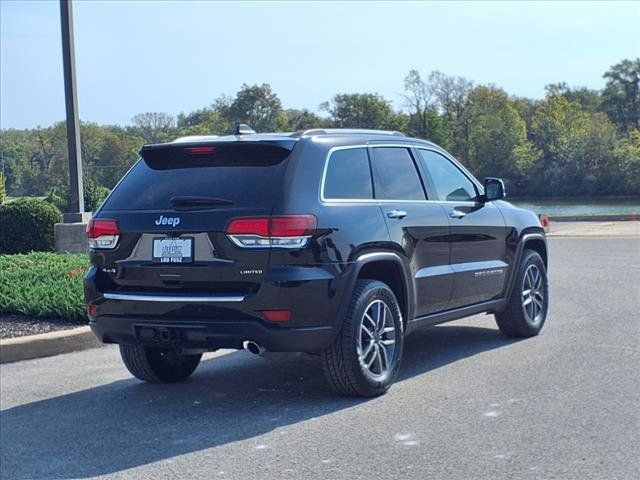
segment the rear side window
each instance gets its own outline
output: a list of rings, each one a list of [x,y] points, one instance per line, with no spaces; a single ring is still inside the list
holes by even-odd
[[[329,158],[328,162],[324,188],[324,198],[329,199],[373,199],[373,193],[371,176],[367,152],[365,148],[354,148],[334,151]]]
[[[424,200],[426,199],[423,187],[416,167],[410,153],[407,148],[391,147],[375,147],[373,151],[372,165],[374,174],[375,195],[376,199],[397,200]]]
[[[212,151],[205,154],[189,154],[189,147],[173,146],[157,151],[148,152],[135,165],[113,192],[103,206],[104,210],[160,210],[173,208],[170,201],[174,196],[212,197],[229,201],[234,207],[271,205],[281,190],[281,186],[289,150],[271,145],[216,145]]]

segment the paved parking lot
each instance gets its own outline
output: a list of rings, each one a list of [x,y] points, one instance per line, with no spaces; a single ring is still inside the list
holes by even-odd
[[[355,479],[387,478],[436,479],[638,479],[640,470],[640,238],[550,238],[552,308],[548,322],[540,337],[515,342],[500,335],[491,316],[479,316],[420,332],[408,339],[400,380],[385,397],[369,400],[337,398],[326,391],[318,362],[314,357],[274,355],[260,359],[243,352],[221,352],[208,356],[191,380],[181,385],[145,385],[131,378],[120,362],[116,347],[111,347],[1,366],[0,373],[0,475],[2,479],[104,477],[114,478]]]

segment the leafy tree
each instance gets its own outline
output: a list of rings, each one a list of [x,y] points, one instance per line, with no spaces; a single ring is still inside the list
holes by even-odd
[[[469,94],[466,115],[469,124],[468,143],[465,149],[468,153],[467,162],[479,177],[492,176],[497,176],[505,178],[516,192],[521,188],[520,184],[536,163],[539,155],[527,139],[525,123],[522,119],[504,91],[493,87],[478,86]]]
[[[287,109],[285,112],[287,119],[287,123],[288,125],[287,130],[296,131],[315,128],[321,128],[326,126],[327,121],[314,113],[306,109],[299,110],[297,109]]]
[[[231,122],[225,118],[224,113],[212,106],[212,107],[202,109],[186,114],[182,113],[178,115],[178,119],[177,124],[180,136],[191,135],[223,135],[231,133],[232,129]]]
[[[137,135],[144,139],[148,143],[159,143],[171,140],[175,133],[175,118],[168,114],[160,112],[148,112],[135,115],[132,120],[135,129],[137,129]]]
[[[571,102],[575,102],[581,105],[582,109],[590,113],[595,113],[601,109],[602,99],[600,92],[595,90],[584,87],[572,88],[568,86],[566,82],[561,82],[554,84],[548,84],[545,88],[547,95],[563,96]]]
[[[615,124],[624,132],[628,132],[632,129],[640,129],[640,57],[634,60],[626,59],[617,64],[612,66],[603,76],[607,81],[606,86],[602,94],[604,110]]]
[[[339,128],[356,128],[387,129],[392,130],[401,129],[403,125],[406,126],[406,117],[397,114],[393,110],[390,103],[382,97],[377,94],[366,93],[368,94],[339,94],[334,96],[331,102],[325,102],[320,106],[321,110],[327,111],[330,115],[332,125]]]
[[[622,182],[612,186],[608,193],[609,195],[614,194],[616,195],[621,194],[640,196],[640,130],[630,130],[629,135],[619,140],[614,151],[614,153]]]
[[[247,123],[257,132],[269,132],[282,130],[286,128],[287,119],[280,100],[274,92],[269,84],[255,85],[251,86],[244,83],[241,89],[237,94],[235,98],[225,113],[228,119],[235,123]]]
[[[590,145],[589,137],[593,130],[593,118],[581,108],[578,103],[568,101],[564,96],[551,95],[539,106],[534,117],[532,127],[532,133],[535,143],[543,151],[543,157],[532,183],[539,195],[556,196],[567,196],[585,194],[584,180],[588,172],[588,149]]]

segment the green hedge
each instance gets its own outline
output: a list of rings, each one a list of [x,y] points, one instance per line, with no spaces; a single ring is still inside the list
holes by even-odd
[[[81,321],[86,321],[82,279],[89,265],[88,256],[81,254],[32,253],[25,255],[0,255],[0,314],[22,314],[37,317],[62,318]]]
[[[57,208],[46,201],[32,198],[24,198],[0,205],[0,254],[26,253],[32,251],[53,251],[55,246],[54,237],[54,224],[62,221],[63,216]]]

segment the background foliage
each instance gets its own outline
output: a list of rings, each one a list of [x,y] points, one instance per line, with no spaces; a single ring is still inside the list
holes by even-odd
[[[174,117],[165,113],[149,112],[135,115],[130,126],[103,126],[88,122],[81,125],[82,156],[85,170],[85,195],[89,209],[96,209],[106,193],[137,159],[137,153],[142,144],[169,141],[179,136],[203,134],[230,134],[236,123],[248,123],[257,131],[287,131],[323,127],[344,127],[400,130],[409,135],[429,139],[449,150],[479,177],[498,176],[505,178],[510,196],[557,196],[640,195],[640,59],[627,59],[611,67],[604,75],[606,86],[600,91],[558,83],[547,86],[545,99],[537,100],[513,96],[493,85],[476,85],[469,80],[433,71],[424,78],[414,69],[405,77],[402,109],[395,110],[390,101],[375,93],[339,93],[318,107],[324,117],[306,109],[285,109],[270,85],[243,85],[234,97],[221,96],[208,107]],[[64,211],[68,199],[65,125],[61,122],[46,128],[0,130],[0,148],[3,156],[7,196],[45,196]]]

